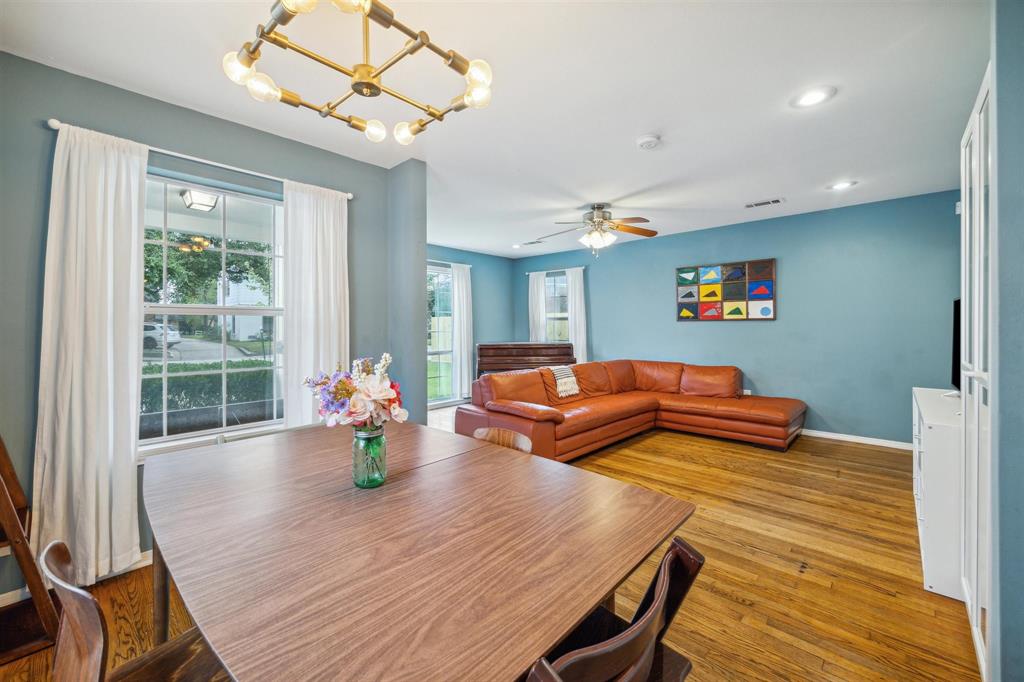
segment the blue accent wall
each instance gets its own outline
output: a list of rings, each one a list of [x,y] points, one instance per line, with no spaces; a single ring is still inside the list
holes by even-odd
[[[473,325],[474,343],[502,342],[514,340],[512,284],[513,260],[507,258],[436,245],[427,244],[427,260],[451,263],[460,263],[472,266],[470,270],[473,301]]]
[[[393,186],[402,194],[389,200],[389,181],[392,171],[101,83],[0,52],[0,207],[0,236],[0,350],[0,429],[23,487],[31,494],[37,392],[43,275],[51,168],[56,135],[44,122],[50,117],[117,136],[238,167],[353,193],[349,216],[349,262],[351,305],[351,349],[353,356],[377,355],[394,347],[395,334],[389,334],[389,314],[404,330],[409,319],[426,315],[425,306],[414,293],[392,296],[395,288],[388,272],[399,281],[416,279],[416,290],[425,297],[423,277],[405,268],[425,269],[425,172],[396,167]],[[409,336],[409,347],[401,345],[402,361],[414,366],[399,365],[402,382],[413,380],[409,397],[413,413],[419,415],[425,404],[425,335]],[[23,584],[13,560],[0,557],[0,594]],[[143,545],[149,546],[149,528],[142,516]],[[389,224],[389,209],[405,218]],[[416,386],[417,377],[422,377],[422,391]]]
[[[590,357],[599,360],[618,358],[674,360],[699,364],[733,364],[743,369],[746,386],[756,394],[798,397],[810,405],[806,428],[907,442],[911,440],[911,387],[951,387],[952,302],[959,294],[959,220],[954,208],[959,192],[950,191],[640,240],[620,241],[594,257],[587,249],[520,259],[514,262],[515,334],[518,340],[529,339],[527,272],[585,265]],[[675,267],[759,259],[777,258],[777,321],[676,322]]]
[[[993,15],[993,66],[996,133],[995,140],[997,223],[997,339],[995,441],[993,468],[995,473],[993,547],[997,575],[992,596],[991,624],[994,631],[990,680],[1024,680],[1024,445],[1024,308],[1020,303],[1024,285],[1024,108],[1024,0],[996,0]]]

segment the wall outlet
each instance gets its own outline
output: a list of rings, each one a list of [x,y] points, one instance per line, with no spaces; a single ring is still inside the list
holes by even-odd
[[[746,395],[751,395],[752,393],[753,392],[749,389],[743,389],[743,394]]]

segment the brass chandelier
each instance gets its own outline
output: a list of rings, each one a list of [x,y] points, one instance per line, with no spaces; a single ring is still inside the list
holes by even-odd
[[[311,109],[324,118],[334,118],[363,133],[371,142],[382,142],[388,134],[385,125],[377,119],[365,120],[356,116],[339,113],[338,108],[352,96],[375,97],[384,93],[418,109],[427,116],[411,121],[395,124],[393,135],[400,144],[408,145],[434,121],[443,121],[446,115],[469,108],[484,108],[490,103],[492,74],[490,66],[481,59],[469,60],[454,50],[444,50],[430,40],[426,32],[413,30],[395,18],[393,11],[379,0],[331,0],[332,4],[344,13],[362,15],[362,62],[349,68],[295,43],[278,30],[300,14],[307,14],[316,8],[319,0],[277,0],[271,9],[270,21],[258,27],[255,40],[245,43],[240,50],[228,52],[222,60],[223,71],[232,82],[245,86],[254,99],[265,102],[280,102],[293,107]],[[295,92],[278,87],[269,75],[255,71],[264,42],[294,52],[349,77],[352,86],[337,97],[321,105],[308,102]],[[425,47],[441,57],[447,66],[464,76],[467,87],[443,109],[419,102],[381,83],[381,75],[404,58],[415,53]],[[370,19],[387,29],[394,27],[409,38],[401,49],[377,67],[370,63]]]

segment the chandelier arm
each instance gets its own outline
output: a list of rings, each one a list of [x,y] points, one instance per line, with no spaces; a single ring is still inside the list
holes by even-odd
[[[390,26],[386,28],[394,27],[411,39],[417,38],[418,32],[417,32],[400,21],[392,17]],[[374,2],[375,5],[379,3]]]
[[[333,100],[330,101],[325,104],[318,110],[322,117],[327,117],[330,113],[334,111],[343,103],[355,94],[355,91],[351,89]]]
[[[439,120],[443,120],[443,113],[434,107],[417,101],[401,93],[381,84],[381,92],[389,95],[426,113],[434,119]]]
[[[404,58],[420,50],[425,44],[429,43],[429,38],[425,32],[421,32],[415,40],[407,41],[404,47],[382,64],[376,68],[372,75],[373,78],[377,78],[388,69],[396,64]]]
[[[369,18],[364,14],[362,18],[363,56],[363,64],[371,64],[370,51],[370,31]]]
[[[327,67],[339,72],[349,77],[354,77],[354,71],[295,43],[279,32],[269,33],[261,29],[261,37],[266,41],[276,46],[286,50],[291,50]]]

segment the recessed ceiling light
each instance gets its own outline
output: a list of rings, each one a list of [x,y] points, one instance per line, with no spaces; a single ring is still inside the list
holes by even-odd
[[[521,245],[519,244],[513,244],[512,247],[513,249],[517,249],[521,248]]]
[[[822,103],[832,98],[837,93],[837,89],[832,86],[817,86],[806,91],[799,95],[791,101],[792,106],[799,108],[805,108],[814,106]]]
[[[826,189],[831,190],[844,190],[849,188],[859,183],[854,180],[843,180],[845,181],[840,181],[826,187]]]

